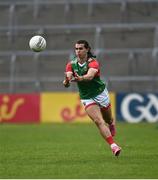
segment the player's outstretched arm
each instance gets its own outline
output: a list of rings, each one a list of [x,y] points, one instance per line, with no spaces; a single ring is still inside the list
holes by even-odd
[[[63,84],[66,88],[70,86],[70,84],[72,77],[72,72],[66,72],[65,75],[65,79],[63,80]]]
[[[88,74],[86,74],[82,76],[79,76],[76,72],[75,75],[75,80],[78,81],[89,81],[93,79],[95,75],[98,71],[97,69],[91,68],[90,68],[87,73]]]

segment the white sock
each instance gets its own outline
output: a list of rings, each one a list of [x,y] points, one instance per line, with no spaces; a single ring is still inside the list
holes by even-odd
[[[112,145],[111,143],[111,148],[116,147],[118,145],[114,143]]]

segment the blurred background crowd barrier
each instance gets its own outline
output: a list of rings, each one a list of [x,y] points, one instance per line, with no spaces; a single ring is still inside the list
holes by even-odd
[[[109,90],[115,93],[118,105],[129,93],[138,93],[133,96],[144,108],[139,107],[137,110],[131,110],[137,122],[141,119],[158,120],[158,97],[156,93],[158,92],[158,4],[158,0],[0,0],[0,91],[1,95],[0,114],[0,121],[2,121],[4,104],[9,102],[9,95],[4,94],[35,93],[34,102],[31,97],[30,102],[33,102],[33,107],[37,101],[36,96],[40,96],[41,92],[59,92],[76,93],[76,85],[72,85],[69,89],[65,89],[62,85],[66,61],[73,55],[73,47],[75,42],[80,39],[85,39],[91,44],[93,52],[97,55],[101,65],[101,75],[103,80],[106,81]],[[30,38],[37,33],[45,37],[47,41],[47,49],[41,53],[35,53],[30,50],[28,44]],[[122,115],[121,111],[126,112],[127,108],[118,109],[119,105],[116,108],[116,116],[121,120],[123,116],[131,120],[131,116]],[[145,118],[140,112],[146,113]],[[152,104],[154,101],[154,111]],[[22,103],[22,101],[17,102]]]

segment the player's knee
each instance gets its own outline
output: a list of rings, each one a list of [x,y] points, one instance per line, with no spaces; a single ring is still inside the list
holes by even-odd
[[[94,121],[97,126],[99,127],[105,125],[105,124],[104,120],[100,119],[95,119]]]

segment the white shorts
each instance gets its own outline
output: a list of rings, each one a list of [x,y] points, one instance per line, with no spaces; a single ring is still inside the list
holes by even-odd
[[[90,106],[96,104],[100,106],[102,108],[108,108],[110,105],[110,100],[108,90],[105,88],[103,92],[95,97],[94,98],[86,99],[81,99],[82,104],[84,105],[85,109]]]

